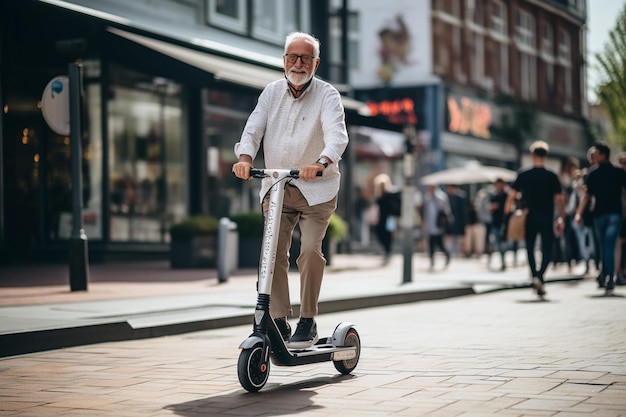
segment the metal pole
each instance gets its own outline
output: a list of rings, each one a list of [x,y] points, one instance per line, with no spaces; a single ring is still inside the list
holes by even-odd
[[[0,253],[7,253],[8,240],[5,236],[5,225],[4,221],[5,217],[5,191],[5,184],[4,169],[0,169]],[[5,139],[3,134],[4,130],[3,126],[4,122],[4,111],[0,115],[0,161],[4,162],[4,147]],[[4,102],[1,101],[1,98],[4,97],[2,89],[3,84],[2,73],[0,75],[0,108],[4,108]],[[3,46],[2,37],[0,33],[0,46]],[[0,261],[3,261],[2,257],[0,257]]]
[[[405,153],[403,162],[404,184],[402,196],[401,224],[403,232],[403,283],[410,283],[412,280],[413,267],[412,269],[413,247],[413,233],[415,209],[414,203],[415,199],[415,188],[413,180],[415,169],[413,149],[413,141],[415,137],[415,129],[411,126],[407,126],[404,131],[405,137]]]
[[[82,156],[81,141],[82,137],[81,122],[82,82],[82,65],[74,63],[68,64],[70,100],[70,131],[71,153],[72,197],[72,231],[70,239],[70,283],[71,291],[86,291],[88,281],[87,238],[83,226],[82,212],[83,200],[82,173]]]
[[[349,56],[348,52],[349,44],[349,19],[348,0],[343,0],[340,11],[341,29],[341,57],[342,61],[341,72],[341,83],[349,86]]]

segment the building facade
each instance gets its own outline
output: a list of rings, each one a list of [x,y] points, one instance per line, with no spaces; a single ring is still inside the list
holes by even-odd
[[[460,166],[471,160],[514,169],[527,162],[527,147],[533,140],[542,139],[550,143],[552,150],[550,164],[559,170],[561,160],[570,157],[583,159],[590,138],[587,120],[585,42],[586,2],[578,0],[545,1],[529,0],[444,0],[398,1],[382,4],[374,0],[352,1],[350,6],[361,21],[361,65],[351,73],[350,82],[357,98],[368,103],[401,102],[406,99],[413,101],[419,129],[426,129],[429,138],[420,155],[420,165],[427,171]]]
[[[90,260],[97,261],[113,256],[163,255],[169,250],[169,225],[188,215],[205,214],[217,217],[258,209],[256,183],[236,180],[229,169],[236,158],[233,149],[262,88],[271,81],[282,78],[282,57],[285,35],[295,30],[329,33],[326,2],[313,3],[309,0],[233,1],[205,0],[65,0],[11,0],[0,3],[0,94],[3,112],[0,117],[0,147],[2,154],[0,233],[0,258],[4,261],[43,259],[65,260],[68,253],[68,239],[72,230],[72,191],[70,137],[50,129],[43,116],[43,93],[50,81],[68,73],[68,64],[80,61],[83,76],[82,127],[83,222],[89,243]],[[358,118],[358,103],[346,97],[344,103],[349,123]],[[319,75],[328,71],[329,65],[324,64]]]
[[[484,0],[451,1],[437,0],[432,2],[433,44],[441,46],[433,51],[434,70],[446,85],[448,122],[442,142],[443,149],[451,154],[461,155],[458,133],[480,140],[497,141],[514,146],[501,149],[503,158],[515,165],[527,162],[525,155],[530,142],[537,139],[546,140],[551,146],[552,163],[555,169],[563,158],[572,157],[584,159],[589,137],[587,121],[588,116],[586,90],[585,37],[586,1]],[[482,135],[474,133],[469,126],[476,118],[467,119],[467,128],[455,121],[455,114],[472,114],[479,107],[478,120],[489,114],[489,123]],[[468,102],[469,110],[462,104]]]
[[[90,260],[103,260],[116,255],[163,254],[169,250],[169,225],[185,216],[200,213],[219,217],[257,209],[257,183],[237,181],[229,171],[235,159],[233,148],[263,86],[282,77],[283,37],[293,30],[311,31],[322,41],[322,64],[317,72],[342,90],[351,143],[344,157],[339,213],[352,221],[357,193],[369,189],[371,179],[379,172],[390,173],[397,184],[402,178],[402,157],[406,150],[405,126],[418,131],[412,139],[417,165],[416,184],[420,175],[475,159],[487,164],[518,168],[529,141],[540,137],[552,145],[556,159],[568,156],[584,157],[586,113],[584,46],[585,1],[493,0],[397,0],[383,3],[372,0],[10,0],[0,3],[0,160],[0,260],[67,259],[67,242],[73,224],[70,138],[51,129],[42,116],[42,94],[52,79],[68,73],[68,63],[80,62],[83,69],[83,221],[89,241]]]

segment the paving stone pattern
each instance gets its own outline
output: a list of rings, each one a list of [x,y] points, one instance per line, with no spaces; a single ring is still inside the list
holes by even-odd
[[[268,383],[262,391],[252,395],[241,388],[237,379],[238,344],[249,334],[252,326],[240,326],[151,339],[99,344],[0,359],[0,416],[86,416],[146,417],[155,416],[273,416],[324,417],[332,416],[459,417],[497,416],[510,417],[535,416],[575,417],[590,416],[612,417],[626,416],[626,297],[599,297],[592,279],[577,282],[549,284],[547,301],[538,301],[529,288],[320,315],[317,324],[323,336],[342,320],[356,323],[363,345],[360,363],[351,376],[340,376],[330,362],[289,368],[272,366]]]

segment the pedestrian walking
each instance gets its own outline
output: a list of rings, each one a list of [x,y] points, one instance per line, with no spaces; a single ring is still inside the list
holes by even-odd
[[[396,218],[399,214],[400,206],[399,194],[394,192],[392,183],[390,177],[386,174],[379,174],[374,179],[374,188],[376,200],[375,202],[378,206],[378,220],[375,226],[376,237],[383,249],[383,265],[386,265],[390,260],[394,232],[396,228]]]
[[[371,202],[366,198],[364,189],[357,185],[354,190],[355,201],[353,215],[353,238],[359,245],[364,246],[369,243],[369,225],[366,220],[366,214]]]
[[[487,266],[490,267],[492,248],[491,234],[492,220],[492,215],[489,207],[490,203],[491,193],[489,187],[485,187],[480,189],[477,193],[475,200],[476,209],[478,220],[482,224],[484,231],[483,250],[483,254],[487,255]]]
[[[572,265],[582,258],[578,247],[576,235],[571,224],[574,222],[574,213],[571,213],[566,210],[566,217],[564,220],[564,227],[562,233],[558,236],[555,249],[559,251],[559,257],[555,256],[553,260],[555,265],[559,262],[566,263],[569,272],[571,272]],[[574,190],[574,181],[580,166],[578,159],[570,156],[564,163],[560,174],[560,178],[564,195],[564,202],[567,203]]]
[[[583,221],[582,214],[591,196],[595,197],[595,206],[593,212],[594,222],[598,232],[600,244],[600,251],[602,258],[602,268],[598,280],[599,288],[605,288],[605,295],[612,295],[614,291],[615,259],[614,251],[619,234],[622,218],[622,192],[626,187],[626,171],[611,164],[610,159],[610,147],[602,142],[594,144],[597,165],[590,169],[586,184],[586,192],[582,199],[576,213],[576,220],[580,225]]]
[[[457,256],[460,250],[459,246],[464,236],[468,218],[468,207],[466,194],[463,190],[459,190],[455,184],[448,184],[446,187],[446,193],[448,197],[452,218],[448,232],[450,242],[449,251],[452,256]]]
[[[307,33],[297,32],[286,36],[283,59],[285,78],[270,83],[261,93],[255,108],[249,117],[239,142],[234,149],[238,159],[232,169],[236,176],[248,180],[253,161],[262,144],[266,167],[287,169],[299,168],[299,179],[292,180],[286,187],[280,225],[271,296],[270,313],[290,348],[307,348],[318,340],[317,328],[314,318],[318,312],[319,295],[326,262],[321,249],[331,216],[336,208],[340,180],[339,161],[348,144],[344,110],[339,92],[330,84],[314,76],[320,64],[320,41]],[[301,231],[301,248],[297,263],[300,275],[300,318],[293,336],[287,319],[292,313],[288,284],[289,254],[293,231],[297,223]],[[262,182],[260,196],[264,212],[268,212],[269,200],[267,193],[271,184],[270,180]]]
[[[525,222],[525,241],[529,266],[532,278],[532,283],[538,295],[542,298],[546,293],[544,286],[544,275],[551,259],[555,236],[555,223],[554,215],[556,206],[558,210],[559,216],[556,220],[557,229],[562,231],[565,216],[561,183],[556,173],[544,166],[549,149],[548,143],[542,141],[534,141],[530,148],[532,167],[519,169],[517,177],[512,185],[507,198],[505,212],[510,213],[517,193],[521,192],[522,198],[527,204],[528,211]],[[538,233],[541,239],[541,265],[537,268],[535,257],[535,243]]]
[[[590,230],[593,243],[592,259],[599,274],[595,280],[600,281],[601,273],[602,269],[601,264],[601,255],[600,253],[601,247],[597,228],[593,220],[594,219],[593,212],[595,205],[595,200],[593,196],[588,201],[586,210],[588,210],[591,215],[589,217],[591,220]],[[588,173],[593,167],[597,166],[597,152],[594,145],[587,150],[587,159],[589,164]]]
[[[566,211],[571,222],[571,226],[575,234],[580,255],[580,257],[586,266],[582,276],[589,274],[591,258],[593,251],[592,222],[590,207],[588,203],[582,213],[582,221],[579,225],[576,221],[575,216],[578,207],[585,193],[585,185],[587,170],[584,168],[575,173],[573,183],[573,189],[566,206]]]
[[[485,230],[482,223],[480,222],[477,209],[474,202],[470,202],[467,211],[467,223],[465,229],[463,244],[463,250],[466,257],[470,257],[474,256],[478,258],[481,256],[484,250]]]
[[[505,232],[505,207],[507,196],[506,183],[501,179],[497,179],[494,184],[494,190],[490,197],[490,203],[489,208],[491,215],[491,226],[490,234],[496,250],[500,253],[501,259],[501,271],[506,270],[505,254],[507,248],[507,244]],[[489,256],[491,259],[491,254]]]
[[[619,240],[616,246],[616,268],[615,266],[616,274],[616,285],[626,285],[626,191],[622,191],[622,224],[620,228]],[[619,166],[624,170],[626,170],[626,152],[621,152],[617,157]]]
[[[434,257],[436,249],[438,249],[445,254],[445,266],[448,267],[450,260],[450,254],[447,250],[443,242],[443,236],[452,218],[452,216],[447,194],[434,185],[428,185],[427,191],[424,197],[423,210],[423,222],[425,234],[428,238],[428,246],[430,265],[429,270],[433,271],[435,266]]]

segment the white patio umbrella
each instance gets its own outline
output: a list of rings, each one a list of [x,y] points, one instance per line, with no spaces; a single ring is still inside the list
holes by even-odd
[[[483,165],[476,161],[471,161],[462,167],[452,168],[436,172],[422,177],[420,182],[425,185],[452,184],[456,185],[467,184],[493,183],[499,178],[507,182],[514,181],[517,175],[515,171],[500,167],[488,166]]]

